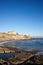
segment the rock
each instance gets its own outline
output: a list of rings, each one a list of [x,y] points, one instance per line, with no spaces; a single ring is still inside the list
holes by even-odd
[[[36,54],[35,50],[34,52],[28,52],[30,53],[24,52],[20,53],[8,59],[8,61],[12,64],[16,65],[25,63],[26,62],[32,57]]]
[[[33,38],[29,35],[22,35],[14,31],[9,31],[11,32],[5,33],[0,32],[0,42],[8,41],[13,40],[29,40]]]
[[[12,49],[10,49],[7,47],[0,46],[0,53],[7,53],[16,52]]]
[[[37,64],[37,65],[41,64],[39,65],[43,64],[43,55],[39,55],[41,56],[34,56],[29,59],[26,64],[28,63],[29,64]]]
[[[35,58],[35,63],[38,64],[43,64],[43,55],[39,55],[41,56]]]

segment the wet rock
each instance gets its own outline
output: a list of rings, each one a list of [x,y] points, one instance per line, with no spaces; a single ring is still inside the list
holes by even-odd
[[[16,52],[12,49],[10,49],[7,47],[0,46],[0,53],[7,53]]]
[[[43,55],[39,55],[41,56],[34,56],[29,59],[26,64],[28,63],[29,64],[37,64],[37,65],[41,64],[39,65],[43,64]]]
[[[0,65],[10,65],[10,63],[1,59],[0,60]]]
[[[35,62],[37,64],[43,64],[43,55],[38,56],[40,57],[36,57]]]
[[[10,65],[10,63],[8,62],[4,62],[3,65]]]
[[[10,58],[7,60],[12,64],[16,65],[20,64],[20,65],[25,63],[32,57],[37,53],[34,51],[31,52],[27,53],[28,52],[24,52],[17,54],[17,55]]]

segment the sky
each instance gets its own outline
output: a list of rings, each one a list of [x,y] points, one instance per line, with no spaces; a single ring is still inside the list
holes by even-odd
[[[6,32],[11,31],[15,31],[21,34],[28,34],[32,36],[43,36],[43,0],[0,0],[0,32]]]

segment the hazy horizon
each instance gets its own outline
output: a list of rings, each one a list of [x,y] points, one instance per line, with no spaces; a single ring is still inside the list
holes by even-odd
[[[21,34],[28,34],[32,36],[36,36],[43,37],[43,0],[0,0],[0,32],[6,32],[11,31],[15,31]]]

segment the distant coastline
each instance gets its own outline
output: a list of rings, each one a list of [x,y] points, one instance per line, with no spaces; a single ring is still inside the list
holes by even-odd
[[[33,38],[29,35],[22,35],[14,31],[11,31],[7,33],[3,32],[0,32],[0,42],[8,41],[15,40],[28,40]]]
[[[35,37],[37,38],[30,36],[32,35],[25,35],[27,34],[23,35],[22,35],[14,31],[9,31],[8,33],[2,32],[0,32],[0,43],[5,42],[16,40],[37,40],[41,39],[39,40],[43,39],[43,38],[41,38]]]

